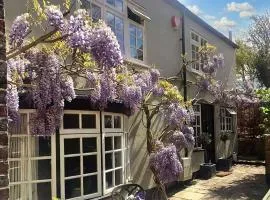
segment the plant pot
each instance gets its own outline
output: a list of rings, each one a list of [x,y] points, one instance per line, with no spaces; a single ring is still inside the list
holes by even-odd
[[[224,159],[225,158],[220,158],[219,160],[218,158],[217,165],[217,170],[220,171],[230,171],[230,170],[232,166],[232,158]]]
[[[211,177],[215,176],[216,172],[216,165],[211,163],[204,163],[200,165],[200,178],[205,179],[210,179]]]

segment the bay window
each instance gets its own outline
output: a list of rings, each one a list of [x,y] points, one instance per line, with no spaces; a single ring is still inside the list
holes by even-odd
[[[118,10],[121,11],[123,11],[123,0],[106,0],[107,4],[111,5],[112,6]]]

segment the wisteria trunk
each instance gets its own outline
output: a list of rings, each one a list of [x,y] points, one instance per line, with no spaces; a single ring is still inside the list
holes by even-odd
[[[149,110],[147,106],[145,106],[144,109],[144,111],[146,115],[146,119],[147,121],[146,126],[147,144],[147,148],[148,154],[150,157],[150,155],[154,150],[154,144],[153,137],[151,131],[151,124],[152,118],[150,114]],[[163,200],[163,198],[167,200],[168,199],[165,188],[164,184],[159,180],[158,176],[156,171],[152,167],[150,168],[154,176],[154,180],[158,188],[161,192],[162,198]]]

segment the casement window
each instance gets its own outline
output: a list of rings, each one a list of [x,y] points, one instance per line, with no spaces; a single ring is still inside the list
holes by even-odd
[[[124,23],[123,19],[119,17],[108,11],[106,13],[106,22],[110,27],[115,34],[119,43],[121,50],[122,53],[124,53]]]
[[[143,56],[143,28],[140,27],[133,24],[130,24],[129,27],[130,46],[130,53],[131,57],[139,60],[143,61],[144,57]]]
[[[100,197],[109,193],[117,186],[126,183],[130,176],[130,172],[129,167],[130,163],[129,158],[128,134],[124,132],[123,115],[114,113],[104,113],[96,111],[87,111],[65,110],[62,123],[59,132],[51,136],[30,136],[29,123],[33,110],[30,111],[26,111],[21,114],[21,124],[17,127],[11,126],[9,139],[10,145],[9,159],[10,171],[10,200],[25,199],[31,199],[46,200],[56,196],[60,199],[91,199]]]
[[[194,147],[196,148],[197,146],[197,148],[202,146],[201,141],[200,143],[201,129],[201,105],[199,104],[195,104],[194,106],[193,104],[194,114],[195,119],[193,123],[194,135],[195,143]]]
[[[192,69],[199,71],[201,70],[200,65],[201,67],[202,61],[200,59],[199,51],[201,46],[206,46],[207,42],[206,40],[197,34],[193,32],[191,32],[191,53],[192,65]]]
[[[230,112],[227,111],[226,108],[221,108],[220,111],[220,124],[221,128],[220,126],[221,131],[226,132],[231,132],[233,131],[232,124],[233,124],[232,121],[232,114],[231,116]]]
[[[9,164],[10,186],[10,200],[25,199],[52,199],[52,195],[55,191],[55,183],[53,180],[55,179],[54,172],[55,161],[53,153],[55,145],[55,136],[34,136],[30,134],[29,126],[28,126],[30,119],[31,115],[31,111],[27,111],[21,113],[20,120],[20,124],[16,126],[9,126],[9,142],[10,146],[9,151]]]

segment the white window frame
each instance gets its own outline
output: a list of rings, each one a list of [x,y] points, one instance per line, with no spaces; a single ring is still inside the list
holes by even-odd
[[[102,115],[102,132],[105,133],[116,133],[114,132],[118,133],[116,132],[120,133],[119,132],[123,133],[124,131],[124,126],[123,122],[124,124],[123,116],[122,114],[107,112],[103,112]],[[119,128],[114,128],[114,120],[112,123],[112,128],[105,128],[105,120],[104,120],[106,115],[112,116],[113,121],[115,116],[116,118],[116,116],[121,118],[121,127]]]
[[[200,148],[202,147],[202,143],[199,144],[198,138],[199,140],[199,138],[202,134],[202,126],[201,111],[201,104],[196,104],[192,106],[198,106],[199,110],[200,111],[195,111],[194,109],[195,124],[193,124],[194,132],[195,145],[193,146],[196,148]],[[197,129],[200,128],[200,134],[197,133]],[[199,117],[199,122],[200,120],[199,124],[197,121],[197,117]]]
[[[221,108],[220,109],[220,128],[221,132],[233,132],[233,118],[231,114],[226,110],[227,109],[223,107]]]
[[[21,114],[26,114],[27,116],[27,134],[9,135],[9,140],[11,140],[11,138],[23,138],[27,137],[27,148],[28,156],[25,158],[13,158],[9,157],[8,161],[11,162],[19,162],[26,161],[28,166],[27,173],[27,180],[25,181],[17,181],[11,182],[9,183],[10,187],[18,185],[25,184],[27,185],[28,191],[24,191],[20,193],[25,196],[27,198],[32,199],[32,190],[33,184],[44,183],[50,183],[51,185],[51,195],[52,197],[56,196],[56,150],[55,146],[56,142],[55,134],[50,136],[51,138],[51,155],[49,156],[44,156],[32,157],[31,154],[32,151],[31,144],[33,138],[44,137],[42,136],[37,136],[31,135],[30,130],[29,124],[30,120],[30,114],[35,112],[35,110],[33,109],[20,109],[19,112]],[[49,179],[36,180],[32,180],[32,161],[38,161],[41,160],[50,160],[51,164],[51,178]],[[11,172],[10,175],[12,176]],[[12,151],[12,149],[9,150]],[[12,190],[9,191],[12,192]],[[13,169],[8,169],[11,170]]]
[[[101,187],[102,183],[101,176],[101,159],[100,138],[100,134],[90,134],[92,135],[84,134],[75,134],[73,135],[61,135],[60,138],[60,161],[61,187],[61,199],[66,199],[65,196],[65,181],[68,180],[76,178],[80,178],[81,192],[81,196],[70,199],[86,199],[98,197],[102,195]],[[69,158],[67,157],[80,157],[80,174],[75,176],[65,177],[65,158]],[[98,191],[95,193],[87,195],[84,195],[83,178],[86,177],[91,176],[93,175],[97,175],[97,179],[98,183],[97,188]],[[97,172],[90,173],[88,174],[84,174],[83,170],[83,158],[84,156],[88,156],[91,155],[96,155],[97,157]],[[80,139],[80,153],[78,154],[71,154],[65,155],[64,152],[64,140],[66,139]],[[97,152],[85,153],[82,151],[83,145],[82,140],[85,138],[96,138],[97,144]],[[71,129],[68,130],[72,131]]]
[[[146,43],[145,30],[145,26],[137,23],[133,21],[130,19],[128,19],[129,24],[128,25],[128,41],[129,39],[128,44],[128,54],[131,60],[135,62],[141,63],[143,64],[145,62],[146,58]],[[129,26],[132,25],[136,27],[137,28],[138,28],[142,29],[143,39],[143,60],[137,59],[138,58],[134,58],[131,56],[131,52],[130,49],[131,51],[130,39],[130,35]],[[136,40],[137,42],[137,38],[136,36]]]
[[[192,46],[194,46],[199,49],[201,46],[202,48],[202,41],[205,41],[207,43],[209,42],[199,34],[197,33],[193,30],[190,32],[190,41],[191,47],[190,45],[191,49],[191,59],[193,60],[192,56],[193,50],[192,51]],[[199,60],[195,61],[197,62],[192,63],[191,69],[196,71],[197,72],[202,72],[201,67],[201,61]],[[192,34],[194,34],[198,37],[198,41],[197,41],[193,39],[192,38]],[[196,69],[196,66],[198,63],[199,69]],[[198,53],[199,52],[195,52],[197,56]]]

